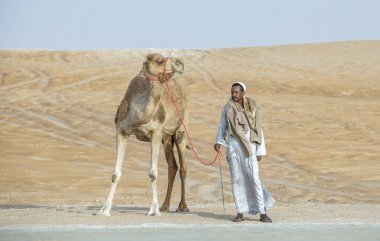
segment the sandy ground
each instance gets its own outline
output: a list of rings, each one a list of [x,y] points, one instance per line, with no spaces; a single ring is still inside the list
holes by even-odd
[[[258,221],[259,216],[245,215],[245,222],[241,223],[231,223],[235,213],[233,204],[226,205],[226,213],[225,216],[222,205],[208,204],[210,205],[193,205],[189,207],[192,212],[185,214],[173,212],[164,213],[159,217],[146,215],[148,210],[146,206],[127,205],[113,206],[111,217],[99,216],[94,216],[98,209],[98,206],[67,205],[47,206],[3,206],[1,210],[0,227],[15,228],[22,228],[26,229],[36,227],[58,228],[65,227],[80,227],[84,228],[95,227],[100,228],[104,227],[111,228],[141,227],[157,227],[157,224],[166,226],[172,224],[189,227],[196,227],[206,225],[217,225],[230,224],[234,227],[241,225],[265,225]],[[377,224],[380,232],[380,226],[379,205],[369,204],[356,205],[348,204],[279,204],[268,213],[275,222],[267,225],[292,224]]]
[[[185,61],[185,73],[180,77],[188,95],[190,112],[190,131],[195,147],[203,159],[210,160],[214,158],[213,144],[221,108],[227,100],[231,83],[235,80],[244,81],[248,86],[247,94],[256,98],[263,108],[263,121],[268,154],[260,164],[260,176],[279,204],[269,212],[277,223],[379,223],[380,211],[380,114],[380,41],[359,41],[321,44],[250,48],[202,50],[135,50],[74,52],[68,51],[22,51],[0,50],[0,227],[40,225],[130,225],[148,223],[220,224],[224,222],[218,166],[205,167],[188,151],[187,201],[191,210],[190,214],[165,213],[160,217],[149,217],[145,215],[151,203],[151,190],[148,176],[149,162],[149,144],[129,138],[126,157],[123,167],[123,174],[116,193],[111,217],[91,216],[98,210],[109,190],[115,159],[115,136],[113,118],[130,80],[139,72],[146,53],[155,52],[180,57]],[[227,162],[222,161],[227,216],[230,220],[235,212],[233,203]],[[166,192],[167,168],[161,149],[158,184],[159,203],[163,201]],[[173,192],[171,211],[175,210],[181,196],[178,174]],[[258,217],[251,217],[251,222],[256,223]]]
[[[315,241],[319,240],[328,241],[378,241],[380,237],[378,230],[379,226],[374,224],[370,225],[349,225],[345,224],[335,225],[318,224],[286,225],[241,225],[237,226],[231,225],[208,225],[189,227],[160,224],[156,226],[148,225],[136,228],[132,227],[122,228],[65,228],[36,228],[28,230],[10,229],[1,233],[0,240],[13,241],[17,241],[21,240],[26,241],[65,241],[70,240],[93,241],[106,241],[110,240],[117,241],[132,241],[136,240],[143,241],[156,240],[175,241],[179,240],[188,241],[219,240],[217,241],[244,240],[292,241],[307,240]]]

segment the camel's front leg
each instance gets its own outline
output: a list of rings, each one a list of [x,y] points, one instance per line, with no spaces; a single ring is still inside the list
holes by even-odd
[[[159,210],[159,206],[157,196],[157,192],[156,181],[158,174],[158,160],[159,150],[162,138],[162,136],[161,132],[155,131],[157,132],[152,132],[151,137],[151,165],[150,169],[149,176],[151,180],[152,188],[152,193],[153,197],[152,204],[148,213],[148,215],[160,216],[161,214]]]
[[[122,135],[119,132],[116,137],[117,151],[117,158],[115,166],[112,177],[112,182],[110,191],[108,196],[102,208],[97,214],[100,215],[110,216],[110,210],[112,206],[112,203],[118,181],[120,180],[121,174],[122,163],[123,163],[125,155],[127,142],[127,137]]]
[[[186,139],[185,132],[183,131],[178,131],[176,137],[176,144],[179,158],[180,168],[181,189],[181,200],[176,212],[189,212],[185,197],[186,180],[187,172],[187,165],[185,157],[184,158],[186,147]]]

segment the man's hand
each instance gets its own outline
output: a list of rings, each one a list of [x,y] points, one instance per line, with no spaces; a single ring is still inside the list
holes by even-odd
[[[221,152],[220,147],[221,149],[221,144],[215,144],[214,147],[215,151],[220,152]]]
[[[257,156],[257,161],[261,161],[262,157],[263,156]]]

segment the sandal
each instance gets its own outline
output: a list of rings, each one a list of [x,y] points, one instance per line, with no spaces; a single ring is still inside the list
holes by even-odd
[[[266,223],[272,222],[271,218],[267,215],[265,214],[260,214],[260,221]]]
[[[234,217],[233,222],[240,222],[244,221],[243,214],[241,213],[239,213]]]

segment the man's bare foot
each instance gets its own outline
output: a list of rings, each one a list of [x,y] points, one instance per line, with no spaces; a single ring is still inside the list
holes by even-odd
[[[272,222],[271,218],[266,214],[260,214],[260,221],[263,222],[267,223],[268,222]]]
[[[240,222],[244,221],[243,214],[244,213],[236,213],[238,214],[234,217],[233,222]]]

